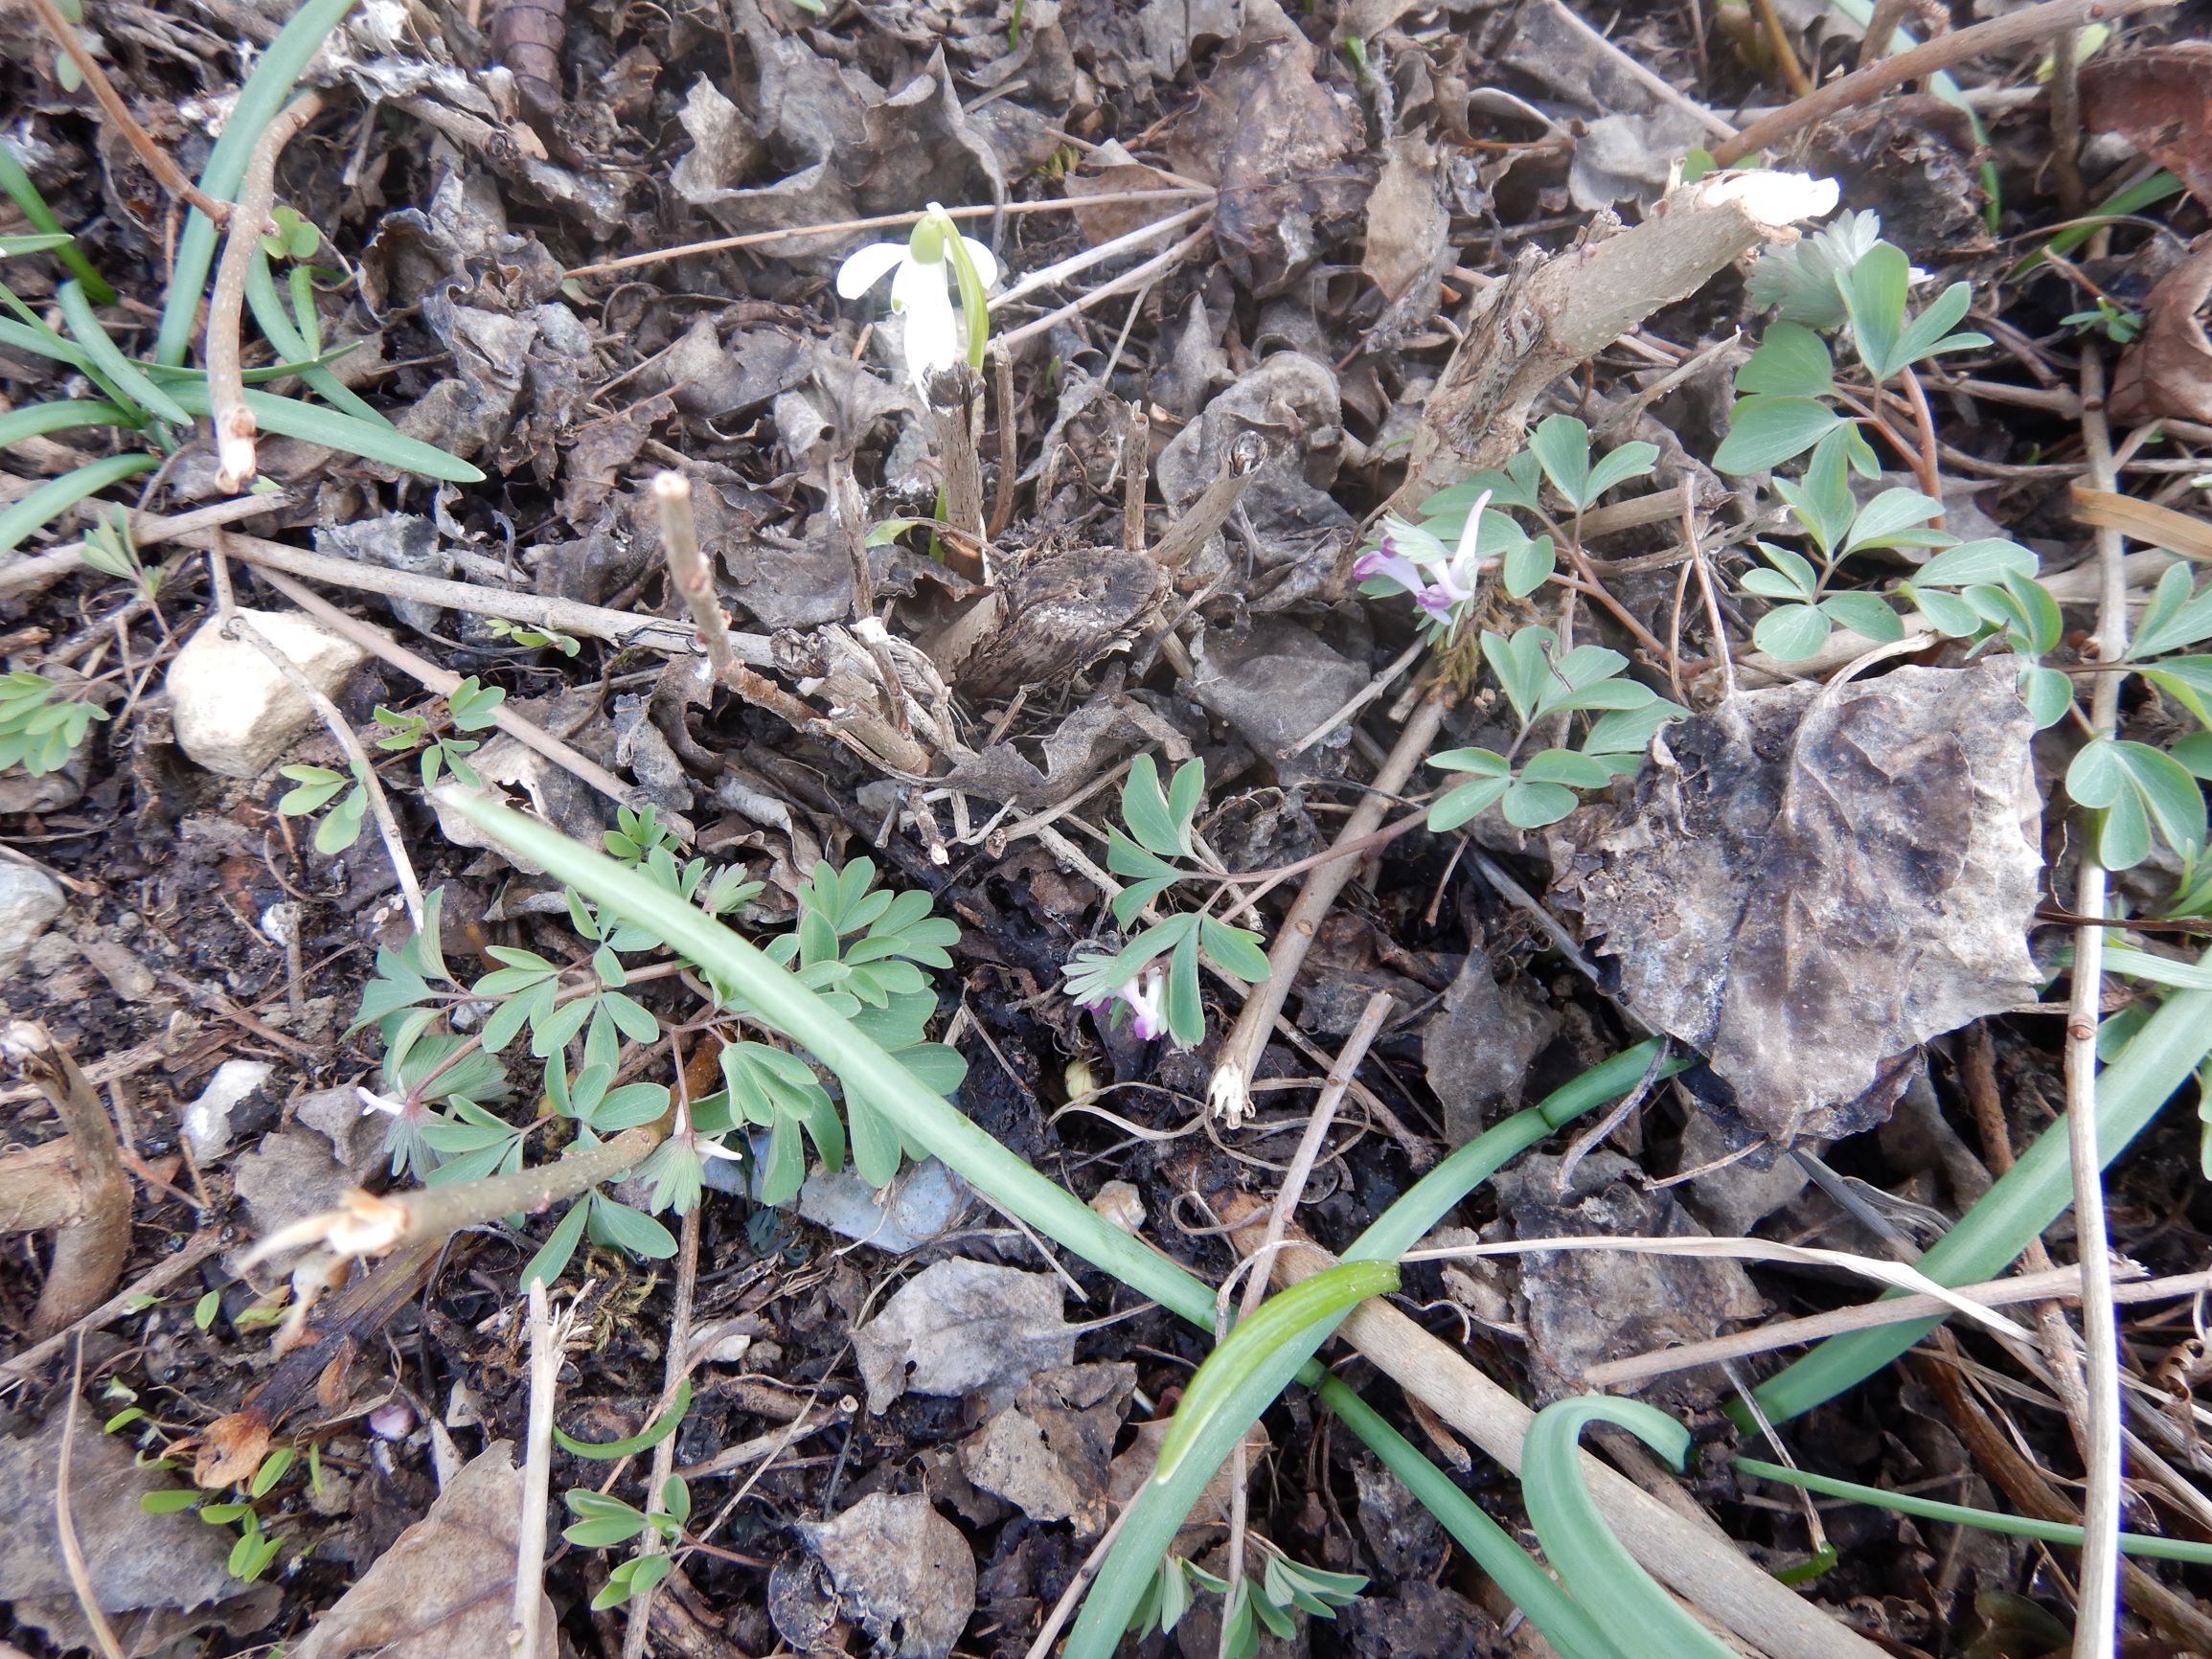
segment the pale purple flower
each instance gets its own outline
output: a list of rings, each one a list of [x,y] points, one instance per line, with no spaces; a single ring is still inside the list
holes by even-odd
[[[1359,580],[1385,579],[1401,586],[1429,617],[1444,620],[1473,596],[1479,575],[1488,562],[1475,552],[1481,518],[1491,497],[1486,489],[1471,505],[1456,549],[1448,553],[1434,534],[1396,517],[1386,519],[1378,546],[1355,561],[1354,574]]]
[[[1108,994],[1080,1005],[1095,1013],[1105,1013],[1117,1001],[1126,1005],[1130,1011],[1132,1030],[1141,1040],[1151,1041],[1168,1033],[1165,1010],[1166,978],[1163,970],[1155,966],[1145,970],[1134,978],[1113,989]]]

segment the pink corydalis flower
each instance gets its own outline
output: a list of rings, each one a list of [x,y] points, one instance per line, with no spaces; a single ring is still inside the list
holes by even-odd
[[[1141,1040],[1150,1041],[1169,1033],[1165,1008],[1166,974],[1154,966],[1115,989],[1108,995],[1081,1005],[1094,1013],[1105,1014],[1118,1001],[1129,1010],[1132,1030]]]
[[[1473,595],[1480,573],[1489,562],[1476,553],[1481,518],[1492,495],[1486,489],[1471,504],[1456,548],[1448,552],[1432,533],[1394,516],[1386,518],[1378,546],[1355,561],[1354,574],[1357,580],[1385,579],[1402,589],[1430,617],[1442,622]]]

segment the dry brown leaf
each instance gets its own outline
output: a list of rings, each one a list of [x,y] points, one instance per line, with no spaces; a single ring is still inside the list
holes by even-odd
[[[194,1470],[194,1483],[204,1490],[217,1490],[243,1483],[253,1475],[266,1452],[271,1439],[271,1425],[263,1414],[250,1407],[216,1420],[198,1437]]]
[[[962,1468],[975,1485],[1016,1505],[1035,1521],[1073,1521],[1078,1537],[1093,1537],[1105,1529],[1108,1516],[1106,1488],[1113,1444],[1135,1385],[1135,1367],[1125,1363],[1082,1365],[1039,1373],[1018,1395],[1012,1409],[993,1416],[959,1448]]]
[[[2212,237],[2201,238],[2188,259],[2157,282],[2146,301],[2144,333],[2122,354],[2108,401],[2111,418],[2125,422],[2166,417],[2212,422],[2212,338],[2207,335],[2205,313],[2212,301]]]
[[[1640,1016],[1709,1056],[1714,1072],[1734,1088],[1737,1112],[1777,1144],[1851,1132],[1886,1118],[1919,1043],[1986,1013],[2035,999],[2039,977],[2024,942],[2039,897],[2041,805],[2029,762],[2031,722],[2016,688],[2017,663],[1999,657],[1958,670],[1904,668],[1870,682],[1743,693],[1713,713],[1669,728],[1630,806],[1586,807],[1550,834],[1556,896],[1580,911],[1596,950],[1619,959],[1622,1000]]]
[[[939,1514],[925,1496],[877,1494],[864,1498],[832,1521],[799,1528],[832,1578],[844,1610],[856,1617],[878,1644],[878,1653],[895,1653],[899,1659],[947,1659],[975,1608],[975,1561],[960,1530]]]
[[[2118,132],[2184,180],[2201,204],[2212,209],[2212,42],[2195,39],[2155,47],[2127,57],[2096,60],[2083,66],[2079,76],[2083,124],[2094,132]]]
[[[1073,1364],[1074,1333],[1062,1321],[1062,1290],[1058,1278],[961,1259],[936,1262],[900,1289],[878,1315],[854,1332],[853,1340],[872,1412],[879,1413],[905,1392],[952,1397],[979,1392],[992,1409],[1002,1409],[1038,1372]]]
[[[523,1475],[512,1461],[510,1442],[490,1443],[453,1477],[424,1518],[408,1528],[326,1613],[297,1649],[296,1659],[454,1659],[461,1655],[507,1655],[513,1606],[518,1526],[524,1495]],[[557,1613],[541,1593],[539,1642],[534,1659],[557,1659]]]

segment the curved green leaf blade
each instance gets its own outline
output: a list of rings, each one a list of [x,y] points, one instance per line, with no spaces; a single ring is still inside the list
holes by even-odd
[[[107,457],[88,464],[46,482],[0,513],[0,557],[11,552],[29,536],[79,502],[128,477],[152,470],[159,465],[157,458],[144,453]]]

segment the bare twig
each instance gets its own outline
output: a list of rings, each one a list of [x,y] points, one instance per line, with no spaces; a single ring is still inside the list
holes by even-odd
[[[213,531],[216,546],[207,557],[224,634],[243,641],[257,649],[297,695],[306,700],[346,753],[377,828],[412,922],[419,931],[424,921],[424,898],[401,833],[370,757],[341,711],[311,682],[294,660],[259,631],[236,607],[226,562],[220,549],[225,532]]]
[[[67,1578],[74,1596],[104,1659],[124,1659],[124,1651],[98,1601],[74,1524],[70,1489],[72,1471],[74,1436],[81,1407],[82,1346],[80,1333],[77,1342],[70,1390],[58,1408],[63,1416],[54,1500],[57,1537]]]
[[[2118,1351],[2097,1120],[2097,1031],[2100,1020],[2105,931],[2094,925],[2077,928],[2064,1056],[2067,1140],[2073,1175],[2075,1230],[2082,1281],[2082,1317],[2087,1365],[2087,1464],[2082,1523],[2084,1532],[2073,1659],[2111,1659],[2118,1610],[2122,1447]],[[2100,661],[2117,665],[2126,654],[2128,624],[2122,537],[2117,531],[2101,527],[2094,535],[2104,583],[2098,609],[2097,648]],[[2082,426],[2093,482],[2102,489],[2116,490],[2109,434],[2104,412],[2106,389],[2102,355],[2086,341],[2081,358]],[[2087,918],[2107,916],[2108,879],[2092,838],[2084,838],[2073,908]],[[2090,728],[2107,739],[2116,730],[2122,671],[2099,674],[2090,691]]]
[[[262,579],[316,619],[408,674],[438,694],[449,696],[460,684],[460,677],[435,665],[272,569],[263,568]],[[498,728],[560,766],[600,793],[621,804],[631,805],[639,792],[549,732],[501,704],[491,712]],[[664,818],[688,841],[692,830],[673,813]]]
[[[1323,919],[1357,868],[1357,860],[1345,858],[1321,866],[1309,877],[1276,935],[1266,979],[1253,987],[1231,1032],[1220,1046],[1208,1092],[1209,1108],[1233,1126],[1250,1115],[1249,1082],[1295,977]],[[1374,781],[1373,786],[1339,831],[1335,845],[1342,846],[1371,834],[1380,826],[1396,794],[1425,758],[1442,723],[1443,704],[1433,696],[1425,700],[1409,720]]]
[[[240,330],[245,288],[257,239],[269,229],[277,162],[285,144],[323,108],[321,94],[310,91],[292,101],[256,139],[226,229],[226,238],[208,308],[205,351],[211,415],[218,456],[217,487],[226,491],[241,490],[256,475],[256,419],[244,401],[240,353]]]
[[[702,1207],[696,1201],[683,1218],[673,1304],[666,1342],[663,1402],[671,1401],[691,1368],[691,1334],[696,1284]],[[655,1585],[632,1600],[624,1643],[624,1659],[643,1659],[650,1628],[650,1614],[659,1587]],[[665,1438],[653,1448],[647,1505],[649,1513],[666,1513],[664,1491],[674,1467],[675,1442],[673,1436]],[[666,1547],[657,1529],[649,1527],[640,1537],[640,1554],[661,1554]]]
[[[1890,1324],[1947,1317],[1952,1311],[1935,1297],[1906,1292],[1875,1302],[1795,1319],[1774,1321],[1747,1330],[1592,1366],[1582,1372],[1581,1381],[1594,1389],[1615,1390],[1636,1386],[1657,1375],[1826,1339],[1831,1335]],[[2055,1299],[2072,1299],[2079,1295],[2079,1268],[2061,1267],[1953,1289],[1952,1294],[1994,1307]],[[2212,1278],[2201,1272],[2125,1284],[2115,1288],[2115,1301],[2130,1304],[2193,1296],[2212,1288]]]
[[[923,210],[732,236],[636,254],[610,261],[570,268],[564,275],[572,279],[600,275],[679,259],[816,237],[847,236],[863,231],[910,227],[935,210],[956,220],[1148,202],[1163,202],[1214,194],[1211,187],[1193,183],[1185,187],[1114,193],[1049,200]]]
[[[1955,66],[1976,57],[2012,50],[2099,20],[2107,21],[2177,4],[2177,0],[2045,0],[2023,11],[1942,34],[1906,52],[1874,62],[1822,86],[1717,146],[1713,151],[1716,166],[1725,168],[1827,118],[1866,102],[1897,86]]]
[[[508,1644],[513,1659],[536,1659],[541,1646],[542,1588],[550,1486],[550,1462],[556,1399],[568,1323],[551,1321],[544,1279],[533,1277],[528,1287],[531,1373],[521,1510],[517,1532],[513,1613]]]
[[[1210,222],[1175,245],[1059,308],[994,337],[997,348],[1004,352],[1024,340],[1048,331],[1068,318],[1083,312],[1107,298],[1147,284],[1197,250],[1212,234]]]
[[[227,204],[217,202],[197,188],[131,114],[121,96],[77,33],[52,0],[29,0],[34,11],[74,64],[104,113],[165,190],[204,214],[217,225],[223,224],[230,210]]]
[[[980,457],[975,440],[974,416],[982,382],[965,361],[930,376],[927,398],[944,489],[946,521],[976,544],[973,550],[950,540],[946,541],[946,562],[964,577],[976,581],[987,580],[990,569]]]
[[[1190,224],[1212,212],[1211,200],[1113,238],[1021,278],[989,301],[989,309],[995,311],[1043,288],[1067,281],[1080,273]]]
[[[1165,570],[1179,571],[1224,524],[1250,486],[1265,456],[1265,448],[1255,434],[1244,432],[1232,442],[1220,472],[1180,511],[1152,551],[1153,559]],[[1130,457],[1128,463],[1139,480],[1150,476],[1150,455]]]
[[[1346,1041],[1313,1107],[1269,1212],[1264,1236],[1246,1259],[1250,1273],[1243,1287],[1240,1317],[1248,1317],[1264,1299],[1268,1282],[1268,1265],[1284,1241],[1327,1133],[1363,1058],[1392,1010],[1394,1000],[1387,991],[1373,992]],[[1232,1453],[1227,1578],[1233,1586],[1242,1576],[1248,1510],[1245,1443],[1242,1439]]]
[[[1387,690],[1419,656],[1426,645],[1425,639],[1417,639],[1370,680],[1367,685],[1293,743],[1278,752],[1278,760],[1292,760],[1345,724],[1363,708]]]
[[[654,476],[652,489],[659,518],[663,551],[675,588],[691,613],[715,680],[725,685],[731,684],[738,665],[730,642],[728,622],[718,600],[710,564],[699,546],[693,507],[691,481],[681,473],[668,469]]]

